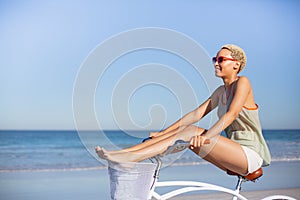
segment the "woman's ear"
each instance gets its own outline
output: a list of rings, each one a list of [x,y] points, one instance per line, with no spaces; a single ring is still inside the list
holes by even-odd
[[[236,62],[234,68],[234,70],[239,70],[240,68],[240,62]]]

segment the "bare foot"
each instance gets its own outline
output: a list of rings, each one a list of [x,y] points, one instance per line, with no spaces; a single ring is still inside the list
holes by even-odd
[[[105,153],[106,151],[102,148],[98,146],[97,147],[96,145],[95,150],[97,154],[100,158],[108,160],[107,159],[105,155]]]
[[[105,150],[105,149],[98,146],[94,148],[98,156],[103,159],[114,162],[118,163],[129,162],[137,162],[134,157],[134,153],[129,152],[125,151],[121,151],[117,152],[113,151],[112,152]]]

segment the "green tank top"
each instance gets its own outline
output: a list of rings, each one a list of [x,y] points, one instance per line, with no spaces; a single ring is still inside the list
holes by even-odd
[[[256,108],[249,108],[243,107],[237,118],[224,130],[228,138],[238,143],[243,146],[245,146],[253,150],[259,154],[263,160],[263,166],[267,166],[271,163],[271,158],[269,150],[265,140],[263,136],[258,113],[258,107],[256,104]],[[231,93],[226,104],[223,101],[223,95],[219,98],[218,111],[218,116],[220,117],[224,115],[227,111],[231,103],[233,96]]]

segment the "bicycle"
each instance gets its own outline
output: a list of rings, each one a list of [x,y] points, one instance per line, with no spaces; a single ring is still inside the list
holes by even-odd
[[[162,164],[161,156],[157,156],[149,159],[152,163],[139,163],[129,164],[126,170],[122,172],[114,167],[112,163],[109,164],[109,169],[111,181],[111,195],[112,199],[119,199],[126,200],[124,199],[137,200],[147,199],[158,200],[167,200],[179,195],[196,191],[216,191],[226,193],[232,195],[232,200],[247,200],[247,198],[240,194],[242,183],[248,181],[254,182],[263,175],[263,170],[260,168],[254,172],[246,176],[242,176],[231,171],[227,171],[227,175],[233,175],[238,177],[237,183],[234,189],[227,188],[213,184],[195,181],[158,181],[160,171]],[[166,155],[186,149],[190,143],[179,140],[172,146],[171,145],[163,155]],[[261,200],[296,200],[295,198],[283,195],[273,195],[264,198]],[[176,187],[182,187],[160,195],[155,189],[162,187]],[[138,183],[133,184],[135,180]]]

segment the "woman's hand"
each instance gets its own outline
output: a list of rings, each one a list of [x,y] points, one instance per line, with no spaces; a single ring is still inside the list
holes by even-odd
[[[190,148],[192,149],[196,148],[200,148],[202,146],[206,144],[210,144],[210,139],[203,135],[198,135],[196,136],[195,136],[191,139],[190,144]]]

